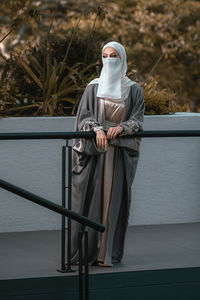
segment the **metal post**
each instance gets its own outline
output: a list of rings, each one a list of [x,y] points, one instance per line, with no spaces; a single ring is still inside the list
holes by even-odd
[[[89,273],[88,256],[88,232],[86,231],[84,231],[85,243],[84,247],[85,261],[85,299],[88,300],[89,300]]]
[[[62,146],[62,207],[66,209],[66,147],[68,147],[68,209],[71,209],[71,146],[68,146],[68,138],[66,141],[66,146]],[[63,273],[71,272],[75,272],[71,268],[71,221],[69,217],[68,219],[68,248],[67,263],[67,267],[66,269],[65,262],[66,241],[65,233],[66,227],[66,217],[62,215],[62,219],[61,238],[61,269],[56,270]]]
[[[72,165],[71,160],[72,150],[72,146],[69,146],[68,144],[68,209],[71,210],[71,192],[72,188],[71,183],[71,173]],[[67,259],[67,269],[68,271],[72,271],[71,268],[71,220],[72,219],[68,218],[68,236]]]
[[[82,231],[79,231],[78,235],[79,251],[79,300],[83,300],[83,296],[85,300],[89,300],[89,273],[88,254],[88,233],[89,232],[85,231],[85,226],[82,226]],[[83,247],[83,240],[84,242],[84,250]],[[83,249],[84,251],[84,258],[83,255]],[[83,264],[84,266],[84,272],[83,269]],[[84,285],[83,283],[84,280]],[[84,296],[85,294],[85,298]]]
[[[64,273],[65,271],[66,273],[65,260],[65,250],[66,246],[65,231],[65,216],[62,215],[62,220],[61,237],[61,269],[59,269],[57,270]],[[66,199],[65,190],[66,172],[66,148],[64,145],[62,148],[62,207],[66,208]]]
[[[82,247],[83,231],[80,231],[78,234],[79,250],[79,300],[83,300],[83,266]]]

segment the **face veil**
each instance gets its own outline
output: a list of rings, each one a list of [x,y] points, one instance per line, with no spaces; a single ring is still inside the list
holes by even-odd
[[[100,78],[97,91],[97,97],[103,97],[115,99],[121,99],[121,59],[119,58],[114,58],[110,57],[108,58],[103,58],[103,67],[100,76]]]

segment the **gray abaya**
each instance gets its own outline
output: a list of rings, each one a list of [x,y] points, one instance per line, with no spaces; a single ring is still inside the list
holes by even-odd
[[[72,210],[73,210],[91,219],[105,224],[106,228],[105,233],[101,234],[92,229],[87,228],[89,237],[89,261],[92,263],[97,260],[111,266],[116,261],[121,261],[123,254],[125,235],[128,223],[131,198],[131,187],[135,174],[140,152],[140,138],[121,138],[120,136],[130,135],[139,130],[143,130],[143,119],[145,107],[145,103],[141,87],[137,84],[131,86],[129,93],[128,98],[121,102],[117,103],[109,99],[100,98],[96,98],[97,84],[92,84],[87,86],[82,97],[78,108],[75,125],[75,131],[89,131],[101,126],[106,130],[112,126],[121,125],[125,130],[114,139],[109,140],[107,151],[103,151],[96,146],[95,140],[76,139],[73,141],[72,164]],[[73,221],[72,226],[72,262],[76,263],[78,259],[78,232],[80,225]]]

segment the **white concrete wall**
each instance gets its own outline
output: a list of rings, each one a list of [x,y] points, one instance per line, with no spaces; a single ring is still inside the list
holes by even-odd
[[[132,188],[132,202],[129,225],[194,222],[200,221],[200,187],[199,183],[200,173],[200,137],[180,137],[178,138],[143,138],[141,144],[141,154],[135,179]],[[57,203],[61,204],[61,153],[64,140],[23,140],[19,141],[0,141],[0,178],[30,191]],[[4,190],[0,189],[0,232],[6,232],[40,230],[60,229],[61,219],[57,214]],[[28,132],[61,131],[73,131],[75,117],[61,117],[43,118],[30,117],[26,118],[12,118],[0,119],[0,132]],[[200,113],[176,113],[175,115],[145,116],[144,130],[200,129]]]

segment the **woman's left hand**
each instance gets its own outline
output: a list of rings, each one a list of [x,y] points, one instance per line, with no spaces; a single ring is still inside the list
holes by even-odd
[[[117,135],[123,131],[123,127],[121,126],[117,126],[115,127],[110,127],[107,133],[107,139],[114,139]]]

